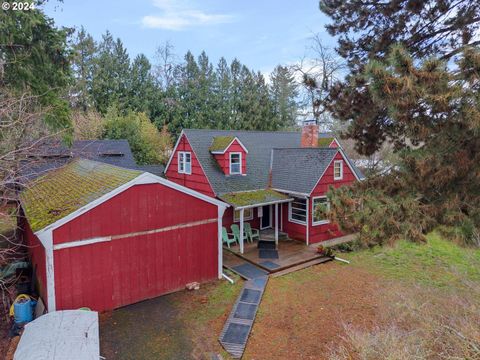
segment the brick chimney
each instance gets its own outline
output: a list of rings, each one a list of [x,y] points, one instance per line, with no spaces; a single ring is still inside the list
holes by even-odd
[[[301,147],[318,147],[318,137],[319,127],[316,122],[315,120],[306,120],[308,121],[304,121],[302,130],[301,139]]]

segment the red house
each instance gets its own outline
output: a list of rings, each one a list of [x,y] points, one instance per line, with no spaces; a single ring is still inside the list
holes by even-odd
[[[223,225],[228,227],[233,223],[238,223],[242,235],[244,222],[248,221],[255,228],[263,229],[274,228],[277,245],[279,230],[285,233],[291,238],[301,240],[308,245],[342,235],[335,224],[331,224],[322,214],[330,206],[325,195],[330,186],[338,187],[362,180],[363,176],[344,152],[339,142],[330,134],[319,133],[317,124],[304,125],[302,132],[274,132],[222,130],[204,130],[184,129],[180,135],[165,170],[166,177],[172,181],[228,203],[231,207],[226,210],[223,216]],[[240,240],[240,250],[243,254],[243,239]]]
[[[109,310],[184,288],[185,284],[194,281],[204,281],[222,277],[222,259],[221,222],[224,210],[228,205],[218,200],[149,173],[126,169],[90,160],[78,159],[33,181],[21,195],[21,204],[25,215],[24,236],[38,283],[39,291],[49,311],[78,308],[86,306],[98,311]]]

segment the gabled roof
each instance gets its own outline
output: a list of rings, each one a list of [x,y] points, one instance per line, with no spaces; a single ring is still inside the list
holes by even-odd
[[[115,189],[141,175],[142,171],[130,170],[99,162],[83,159],[76,159],[66,165],[33,180],[21,194],[20,199],[26,216],[33,231],[40,230]]]
[[[274,149],[272,156],[272,188],[297,193],[306,194],[310,194],[325,171],[338,152],[339,150],[335,148],[290,148],[288,149]]]
[[[253,131],[186,129],[185,129],[182,131],[186,136],[212,187],[215,194],[219,195],[227,193],[242,191],[259,190],[268,188],[269,182],[269,174],[271,154],[271,150],[276,147],[300,147],[301,132],[275,132]],[[246,176],[238,175],[226,176],[219,167],[217,162],[211,154],[209,149],[214,138],[221,136],[233,136],[238,138],[249,151],[247,163]]]
[[[34,147],[35,155],[30,157],[22,162],[21,174],[27,181],[43,175],[51,170],[64,166],[73,159],[80,157],[130,169],[141,170],[146,169],[145,166],[137,165],[134,158],[130,147],[128,141],[123,139],[117,140],[104,139],[102,140],[80,140],[74,141],[71,147],[68,147],[61,142],[54,140],[46,141]],[[159,165],[148,165],[148,171],[158,175],[162,174],[163,170],[163,166]]]
[[[235,136],[215,136],[209,149],[212,154],[224,154],[227,150],[232,144],[233,142],[237,141],[238,143],[243,149],[248,154],[248,150],[239,139]]]

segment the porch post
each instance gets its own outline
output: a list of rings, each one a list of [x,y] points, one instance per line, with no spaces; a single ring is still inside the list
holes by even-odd
[[[240,209],[240,253],[243,254],[244,252],[244,208]]]
[[[278,226],[279,228],[278,219],[278,203],[275,203],[275,240],[276,248],[278,248]]]

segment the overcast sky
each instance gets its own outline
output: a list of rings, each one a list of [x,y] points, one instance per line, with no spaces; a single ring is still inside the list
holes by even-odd
[[[43,9],[60,26],[78,27],[82,25],[98,40],[107,29],[116,37],[120,37],[132,57],[139,53],[144,53],[152,60],[157,46],[168,40],[175,46],[175,52],[182,57],[189,48],[196,56],[204,49],[212,61],[216,62],[220,56],[225,56],[229,62],[235,57],[251,68],[267,73],[277,64],[293,63],[304,55],[308,40],[312,33],[320,33],[326,44],[333,47],[336,42],[325,32],[324,25],[329,20],[318,10],[318,0],[138,0],[134,1],[116,0],[66,0],[62,3],[52,0]]]

